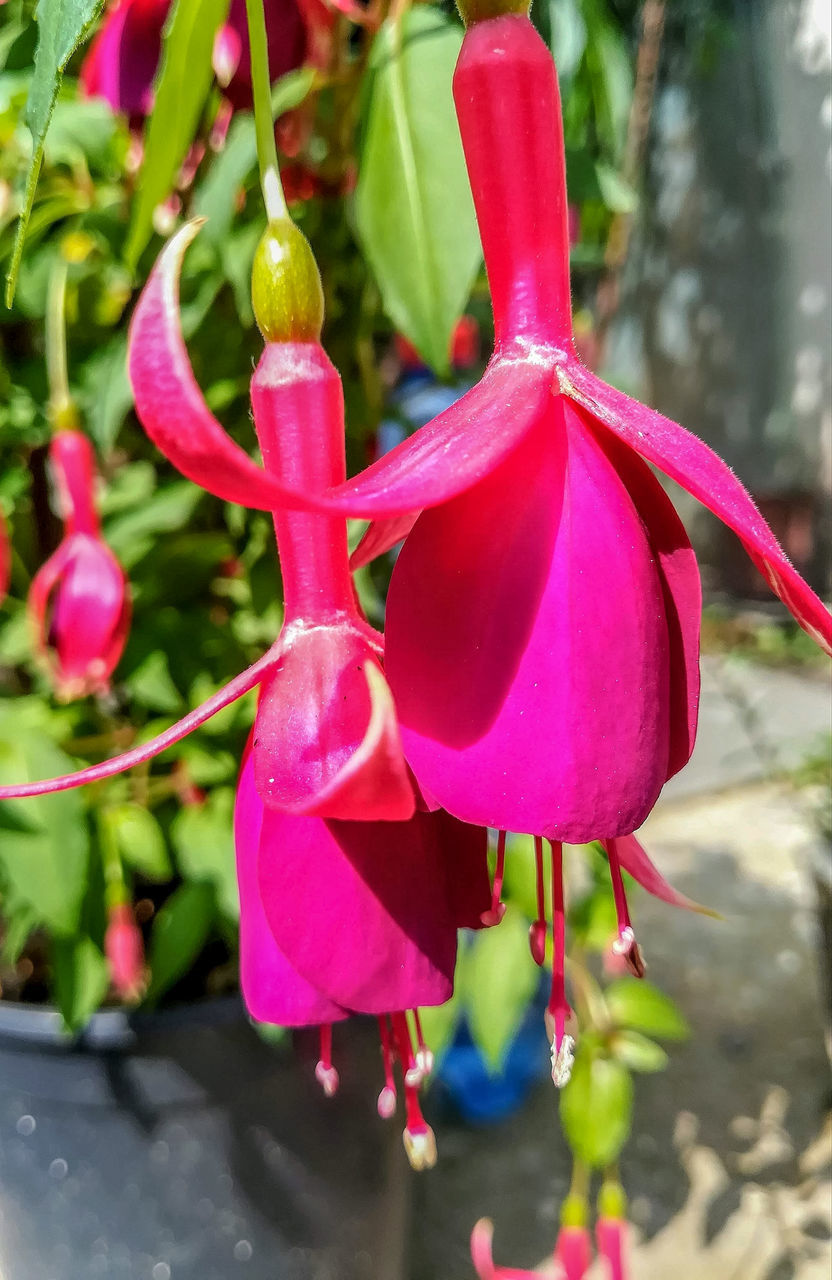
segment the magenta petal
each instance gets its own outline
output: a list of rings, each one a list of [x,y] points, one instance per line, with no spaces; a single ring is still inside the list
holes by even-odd
[[[666,777],[669,727],[668,637],[660,578],[640,518],[616,472],[566,401],[557,399],[548,415],[491,477],[453,501],[423,513],[407,540],[393,572],[387,604],[385,666],[398,710],[406,756],[421,786],[463,821],[579,843],[601,835],[631,832],[650,810]]]
[[[656,556],[663,591],[670,646],[670,738],[667,777],[671,777],[687,763],[694,747],[698,720],[700,688],[699,650],[702,596],[701,583],[696,557],[684,527],[672,503],[659,482],[640,457],[609,432],[599,431],[600,442],[626,487],[645,527],[650,545]]]
[[[50,779],[10,786],[0,787],[0,800],[25,797],[61,791],[114,776],[151,759],[192,732],[223,708],[241,697],[260,682],[278,659],[274,647],[197,708],[155,738],[116,757],[73,773]]]
[[[376,1013],[442,1003],[451,995],[456,948],[456,928],[443,901],[444,875],[436,826],[431,815],[418,813],[407,823],[326,822],[317,818],[288,816],[265,809],[258,864],[260,892],[271,932],[290,963],[309,982],[337,1004],[357,1012]]]
[[[447,884],[447,900],[451,916],[458,928],[478,929],[483,927],[482,916],[491,906],[491,884],[488,863],[488,834],[485,828],[463,823],[440,808],[432,817],[436,825]]]
[[[373,521],[362,537],[350,558],[350,568],[354,571],[368,564],[374,559],[388,551],[409,534],[420,513],[415,511],[385,519]]]
[[[202,224],[196,220],[185,225],[166,245],[154,267],[133,314],[128,342],[128,368],[138,416],[150,439],[184,475],[221,499],[268,511],[282,504],[304,509],[310,505],[303,498],[284,489],[254,463],[242,449],[234,443],[210,411],[194,378],[182,337],[179,320],[178,279],[185,250]]]
[[[443,413],[346,484],[330,491],[326,507],[357,516],[387,517],[398,516],[446,501],[488,476],[519,443],[545,411],[552,398],[552,367],[544,362],[496,357],[491,361],[480,382]]]
[[[124,573],[110,549],[102,541],[85,534],[75,534],[69,540],[69,555],[55,588],[49,641],[54,648],[59,686],[66,696],[78,696],[105,688],[123,650],[130,613],[129,597]]]
[[[402,820],[414,813],[415,801],[403,755],[392,697],[366,637],[347,624],[290,629],[291,637],[284,640],[279,666],[264,685],[256,720],[254,763],[258,791],[268,807],[290,813],[369,821],[380,819]]]
[[[240,979],[243,996],[250,1014],[259,1021],[286,1026],[302,1026],[333,1022],[347,1016],[346,1012],[319,992],[293,969],[277,944],[269,927],[260,897],[257,875],[257,864],[264,808],[255,788],[251,752],[247,747],[238,784],[234,815],[234,827],[240,906]]]
[[[689,491],[738,535],[750,557],[773,590],[797,620],[826,652],[832,653],[832,617],[822,602],[794,569],[743,485],[725,464],[703,441],[667,418],[609,387],[575,360],[569,362],[563,388],[628,445]]]
[[[642,845],[634,835],[630,834],[611,840],[603,840],[605,847],[612,844],[621,867],[636,880],[638,884],[653,896],[671,905],[711,916],[718,916],[716,912],[697,903],[674,889],[661,874],[652,862]]]

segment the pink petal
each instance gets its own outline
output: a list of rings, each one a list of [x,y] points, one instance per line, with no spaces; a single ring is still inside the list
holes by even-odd
[[[326,506],[358,517],[396,517],[447,501],[489,475],[512,452],[545,411],[551,400],[551,365],[526,359],[494,358],[479,383],[452,406],[361,473],[328,495]]]
[[[255,788],[252,757],[249,745],[246,750],[238,784],[234,816],[234,829],[240,902],[240,979],[243,996],[250,1014],[259,1021],[286,1026],[318,1025],[344,1019],[346,1012],[329,1000],[303,979],[291,966],[276,943],[268,924],[261,900],[257,879],[257,863],[264,808]]]
[[[368,821],[408,819],[416,804],[404,759],[392,697],[366,637],[349,625],[299,628],[284,642],[279,666],[264,685],[256,720],[254,762],[258,791],[268,807],[289,813]]]
[[[200,221],[193,221],[183,226],[162,250],[138,302],[131,321],[128,348],[128,368],[138,416],[149,437],[163,453],[185,476],[222,499],[266,511],[284,503],[303,509],[310,505],[301,497],[289,493],[262,470],[230,438],[207,407],[191,370],[179,323],[179,275],[185,250],[200,229]]]
[[[350,558],[350,568],[354,571],[368,564],[374,559],[388,551],[409,534],[420,513],[416,511],[385,519],[372,521]]]
[[[579,843],[600,835],[631,832],[649,812],[666,777],[669,727],[669,643],[660,578],[637,511],[607,458],[566,401],[558,398],[547,417],[488,479],[444,506],[424,512],[406,541],[393,572],[387,604],[385,665],[398,710],[406,756],[421,786],[463,821]]]
[[[667,778],[671,777],[686,764],[693,750],[697,728],[700,689],[699,650],[702,592],[697,560],[683,525],[663,487],[639,456],[609,432],[599,429],[586,414],[587,429],[598,431],[599,441],[625,485],[645,527],[650,545],[656,556],[663,590],[670,644],[670,743]]]
[[[335,1003],[357,1012],[376,1013],[442,1003],[451,996],[457,932],[443,899],[444,875],[435,823],[430,815],[418,813],[407,823],[325,822],[319,818],[289,816],[266,809],[260,843],[259,880],[261,898],[272,933],[290,963],[308,981]]]
[[[603,840],[604,845],[614,844],[616,856],[622,868],[629,874],[648,892],[655,897],[671,905],[718,918],[718,913],[697,903],[674,889],[665,879],[652,862],[642,845],[633,834],[618,837],[614,840]]]
[[[790,563],[745,489],[728,467],[704,442],[667,418],[606,385],[576,360],[569,360],[562,382],[564,392],[572,396],[629,446],[689,491],[738,535],[750,557],[774,591],[805,630],[827,652],[832,653],[832,615]]]
[[[0,788],[0,800],[53,793],[111,777],[151,759],[192,732],[219,711],[241,697],[260,682],[278,659],[277,651],[273,648],[202,704],[155,738],[118,756],[74,773],[50,779]]]
[[[119,111],[131,116],[142,116],[149,112],[152,101],[152,85],[160,54],[162,30],[171,0],[122,0],[110,8],[81,66],[80,83],[83,95],[104,98],[114,111]]]
[[[463,823],[440,808],[434,815],[447,884],[446,894],[451,916],[458,928],[479,929],[483,927],[482,915],[491,906],[491,884],[488,863],[488,834],[485,828]]]

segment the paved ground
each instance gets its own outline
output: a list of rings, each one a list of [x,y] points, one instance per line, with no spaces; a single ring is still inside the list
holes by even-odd
[[[643,836],[657,862],[678,887],[725,914],[722,922],[674,911],[640,895],[636,925],[655,979],[678,1000],[694,1028],[692,1042],[674,1049],[667,1073],[639,1079],[634,1135],[622,1161],[635,1232],[631,1280],[827,1280],[832,1272],[832,1126],[823,998],[820,993],[817,903],[811,869],[817,862],[818,832],[810,797],[765,776],[820,749],[831,718],[828,686],[811,679],[708,660],[705,670],[702,727],[695,759],[646,824]],[[465,1233],[483,1213],[495,1218],[495,1253],[505,1265],[532,1267],[552,1248],[558,1205],[566,1189],[568,1160],[559,1135],[551,1088],[543,1085],[520,1115],[488,1131],[441,1125],[439,1170],[415,1184],[410,1280],[460,1280],[471,1275]]]

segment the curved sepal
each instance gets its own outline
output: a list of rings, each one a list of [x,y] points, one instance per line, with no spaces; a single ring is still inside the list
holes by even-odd
[[[138,416],[148,436],[182,474],[221,499],[260,510],[273,510],[276,506],[310,509],[304,498],[279,485],[232,440],[208,408],[193,374],[181,332],[179,313],[179,279],[184,253],[201,226],[201,220],[193,220],[182,227],[163,249],[142,292],[131,321],[128,345],[128,369]]]
[[[676,481],[715,514],[740,538],[747,552],[768,583],[803,628],[828,653],[832,653],[832,615],[791,564],[745,488],[729,468],[705,443],[676,423],[608,386],[576,360],[569,360],[561,374],[561,390],[591,412],[606,427],[649,462]]]
[[[420,514],[418,510],[398,516],[373,521],[367,529],[350,557],[350,568],[353,572],[367,565],[374,559],[388,551],[409,534]]]
[[[74,773],[40,781],[0,787],[0,800],[26,797],[57,792],[109,778],[147,761],[182,739],[217,713],[255,687],[278,660],[275,650],[271,649],[262,657],[197,708],[152,740],[118,756]]]
[[[715,918],[720,918],[719,913],[697,903],[673,888],[657,869],[638,839],[633,834],[601,842],[607,850],[611,844],[620,865],[643,888],[653,896],[671,905]]]

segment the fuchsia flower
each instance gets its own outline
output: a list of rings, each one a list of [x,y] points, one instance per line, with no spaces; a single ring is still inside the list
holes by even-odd
[[[110,677],[121,656],[129,628],[131,608],[128,583],[120,564],[102,539],[95,503],[95,466],[92,448],[87,438],[77,430],[59,430],[50,443],[49,455],[56,486],[65,535],[59,546],[34,577],[28,603],[35,634],[36,649],[49,670],[58,696],[68,700],[108,690]]]
[[[141,996],[144,977],[144,952],[142,934],[136,923],[132,907],[128,902],[115,904],[108,914],[108,923],[104,940],[104,951],[108,962],[112,984],[119,996],[124,1000],[133,1001]]]
[[[586,1227],[575,1224],[561,1226],[556,1244],[555,1255],[562,1269],[564,1280],[583,1280],[591,1264],[592,1258],[591,1239]]]
[[[626,1280],[624,1258],[627,1224],[621,1219],[600,1217],[596,1224],[596,1240],[599,1256],[607,1265],[604,1280]]]
[[[354,563],[363,563],[407,534],[393,572],[386,609],[386,672],[395,697],[407,759],[427,794],[464,821],[546,837],[552,842],[555,885],[560,882],[560,842],[605,841],[619,910],[619,946],[635,974],[644,971],[627,913],[620,873],[621,842],[645,820],[666,781],[686,763],[694,744],[699,696],[698,657],[701,589],[695,557],[681,522],[648,464],[654,464],[694,494],[738,534],[752,559],[802,626],[825,647],[832,648],[832,619],[822,603],[793,568],[739,481],[705,444],[659,414],[609,387],[583,366],[574,351],[569,274],[569,225],[561,116],[556,73],[548,50],[526,17],[510,14],[474,23],[465,35],[454,79],[454,95],[488,271],[495,320],[495,352],[480,383],[438,418],[327,498],[330,508],[377,519]],[[566,1002],[562,970],[562,892],[555,893],[555,966],[552,1001],[556,1057],[563,1048]],[[555,1077],[564,1080],[569,1072],[555,1063]]]
[[[172,0],[118,0],[109,10],[81,67],[80,82],[83,95],[104,98],[114,110],[136,119],[147,115],[152,107],[152,87],[160,55],[162,32]],[[315,0],[304,0],[303,7],[294,0],[265,0],[271,79],[276,79],[304,62],[308,47],[316,48],[319,38],[314,27],[307,27],[305,17],[308,9],[310,18]],[[214,52],[215,69],[226,96],[235,108],[251,107],[251,72],[246,19],[245,0],[232,0],[227,23],[218,34]]]

